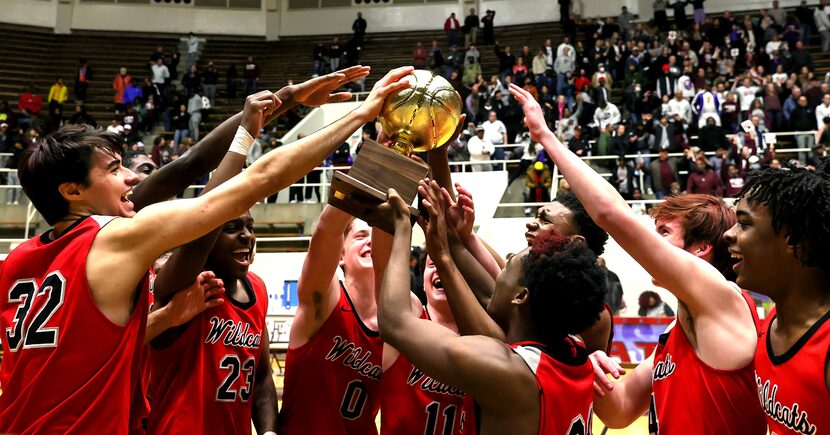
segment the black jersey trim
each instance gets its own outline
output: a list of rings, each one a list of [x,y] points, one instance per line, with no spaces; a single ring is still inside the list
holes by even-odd
[[[539,349],[541,352],[566,365],[573,366],[579,366],[585,364],[588,360],[588,352],[584,344],[570,337],[568,337],[552,345],[548,345],[538,342],[521,342],[517,344],[523,347],[531,347]]]
[[[778,313],[773,317],[768,324],[766,334],[766,348],[767,354],[772,364],[777,366],[785,363],[794,357],[807,343],[812,336],[822,327],[824,323],[830,320],[830,311],[828,311],[805,332],[796,342],[793,346],[781,355],[775,355],[771,345],[770,333],[773,321],[778,317]]]
[[[374,331],[367,327],[360,317],[356,310],[354,305],[344,284],[341,280],[339,283],[342,291],[343,292],[355,318],[365,333],[371,337],[376,337],[380,336],[379,331]]]
[[[256,294],[250,281],[247,275],[241,281],[243,286],[243,290],[248,294],[250,300],[244,303],[235,299],[228,294],[226,296],[230,303],[237,307],[241,309],[246,310],[252,307],[256,304]]]
[[[64,235],[68,233],[79,225],[84,221],[92,216],[86,216],[80,218],[75,221],[61,233],[57,234],[55,239],[50,239],[50,234],[54,233],[54,227],[48,230],[40,235],[40,241],[44,244],[48,244],[58,239]]]
[[[666,345],[670,335],[671,331],[671,330],[668,331],[663,333],[659,335],[658,342],[660,344],[664,346]]]

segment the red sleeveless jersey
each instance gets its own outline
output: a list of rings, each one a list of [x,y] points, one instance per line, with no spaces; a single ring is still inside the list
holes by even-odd
[[[392,365],[382,374],[381,435],[471,435],[475,433],[473,402],[465,400],[465,394],[461,391],[433,379],[413,365],[401,354]],[[425,307],[420,318],[430,319]]]
[[[47,233],[23,243],[9,254],[0,271],[0,289],[6,293],[0,299],[0,327],[4,354],[0,371],[0,433],[127,433],[139,416],[130,415],[137,409],[130,404],[141,399],[141,361],[148,308],[148,292],[146,276],[140,283],[133,313],[124,327],[115,324],[103,314],[93,300],[86,276],[87,257],[92,243],[101,228],[114,218],[94,216],[78,220],[53,242]]]
[[[261,361],[268,301],[266,286],[258,276],[249,272],[242,285],[251,301],[241,304],[222,293],[225,303],[201,313],[185,325],[181,334],[162,347],[155,340],[150,347],[151,380],[150,385],[152,407],[146,430],[151,434],[179,434],[202,433],[250,434],[254,391],[257,369],[270,361]]]
[[[569,336],[558,349],[547,348],[540,343],[530,342],[517,343],[510,346],[514,351],[523,358],[536,377],[540,396],[540,411],[539,434],[590,434],[593,415],[593,368],[584,345]]]
[[[286,357],[283,400],[279,418],[280,434],[286,435],[303,434],[317,434],[336,435],[347,434],[362,435],[377,434],[375,419],[380,406],[382,359],[383,344],[378,332],[368,329],[359,318],[341,282],[341,293],[339,302],[321,327],[308,342],[299,347],[288,349]]]
[[[661,335],[654,357],[652,397],[649,413],[649,433],[654,434],[743,434],[762,435],[766,433],[766,423],[758,403],[753,376],[753,366],[751,362],[744,367],[736,370],[718,370],[707,365],[699,358],[679,324],[675,324],[672,329]],[[741,292],[750,308],[757,326],[757,314],[754,303],[746,291]]]
[[[823,316],[784,354],[777,356],[773,353],[769,336],[771,325],[777,315],[773,314],[767,318],[756,350],[755,361],[755,375],[758,397],[765,413],[771,434],[801,434],[806,435],[830,433],[830,394],[827,390],[825,368],[830,357],[830,311]]]

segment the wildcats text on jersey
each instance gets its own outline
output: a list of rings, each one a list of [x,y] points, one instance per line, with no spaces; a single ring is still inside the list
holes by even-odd
[[[254,349],[259,349],[261,342],[261,334],[254,334],[249,332],[251,325],[247,322],[243,325],[242,321],[236,322],[226,319],[222,319],[214,315],[209,321],[211,326],[204,343],[211,344],[216,344],[221,338],[224,345]]]
[[[664,360],[655,363],[653,370],[653,380],[660,380],[665,379],[675,372],[676,365],[672,361],[671,354],[667,354]]]
[[[371,379],[379,381],[382,371],[381,366],[373,364],[367,361],[370,357],[372,352],[368,350],[364,352],[362,348],[347,340],[340,336],[334,336],[333,339],[334,344],[329,352],[325,355],[325,360],[332,361],[336,361],[346,355],[342,360],[343,365],[353,369],[361,375]]]
[[[407,383],[410,387],[420,382],[419,388],[423,391],[449,395],[459,397],[464,397],[465,393],[458,389],[447,385],[427,376],[419,369],[413,366],[413,367],[407,379]]]
[[[783,424],[790,429],[798,433],[806,435],[812,435],[816,433],[817,429],[815,425],[809,422],[809,417],[806,411],[801,410],[799,404],[795,403],[790,407],[781,404],[776,398],[778,387],[776,384],[771,384],[770,380],[763,381],[756,373],[756,381],[758,390],[759,400],[764,411],[770,418]]]

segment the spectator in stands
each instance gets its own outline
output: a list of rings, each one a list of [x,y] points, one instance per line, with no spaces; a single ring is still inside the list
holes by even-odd
[[[332,72],[339,70],[340,67],[341,57],[344,51],[340,43],[340,38],[337,36],[335,36],[332,43],[329,46],[328,54],[329,58],[329,64]]]
[[[813,132],[816,128],[818,124],[814,109],[809,106],[806,96],[800,94],[797,99],[797,103],[790,116],[790,119],[788,124],[791,130],[796,132]],[[811,133],[806,133],[802,134],[797,134],[795,137],[798,148],[812,148],[815,142],[815,136]]]
[[[124,91],[129,86],[132,81],[132,77],[127,73],[127,69],[125,67],[121,67],[115,77],[112,84],[112,88],[114,92],[114,104],[116,113],[122,113],[125,109],[127,104],[132,102],[132,100],[124,100]]]
[[[823,4],[819,4],[815,9],[813,14],[813,18],[821,39],[821,52],[827,52],[830,48],[830,20]]]
[[[352,28],[354,33],[353,38],[357,42],[359,46],[362,46],[367,28],[367,21],[363,18],[362,13],[358,12],[357,17],[353,23]]]
[[[444,64],[444,58],[439,46],[437,40],[433,39],[432,44],[428,51],[429,67],[431,71],[436,74],[440,74]]]
[[[706,125],[709,119],[713,119],[716,125],[721,126],[720,112],[720,102],[718,96],[711,91],[711,87],[707,84],[698,92],[693,101],[693,110],[698,119],[698,128],[701,128]]]
[[[493,145],[485,136],[485,129],[481,126],[475,127],[475,135],[470,138],[467,143],[467,149],[469,153],[471,162],[489,162],[495,150]],[[471,171],[474,172],[488,171],[492,169],[492,165],[489,163],[470,164]]]
[[[575,68],[574,58],[570,48],[566,46],[563,49],[562,54],[557,57],[554,63],[553,69],[556,74],[556,90],[557,94],[562,95],[565,87],[567,84],[567,74],[572,74]]]
[[[157,87],[159,91],[163,93],[165,87],[167,82],[171,78],[170,72],[167,66],[163,63],[163,59],[160,58],[156,60],[156,63],[152,67],[152,83]]]
[[[63,105],[68,99],[68,89],[61,78],[57,78],[55,82],[50,89],[47,99],[49,109],[50,127],[50,132],[60,127],[62,115]]]
[[[325,72],[326,59],[327,51],[322,43],[318,43],[313,52],[314,68],[314,76],[322,76]]]
[[[550,191],[552,184],[552,180],[550,168],[540,161],[536,161],[532,166],[526,170],[525,185],[527,189],[525,195],[525,202],[545,203],[550,202]]]
[[[676,160],[668,158],[668,148],[660,148],[658,159],[651,161],[649,168],[652,180],[653,190],[657,199],[661,199],[671,193],[671,184],[679,181],[679,178]]]
[[[178,47],[174,47],[170,53],[165,56],[165,65],[167,66],[170,73],[170,80],[178,80],[178,64],[180,63],[180,59],[181,55]]]
[[[716,124],[714,118],[708,118],[706,121],[706,125],[699,129],[698,136],[698,143],[700,148],[705,151],[708,152],[714,151],[720,147],[728,148],[728,143],[725,130],[720,126]]]
[[[162,46],[157,46],[156,50],[152,53],[149,59],[147,67],[149,72],[151,70],[152,66],[156,64],[159,59],[163,60],[165,56],[164,49]]]
[[[479,27],[479,18],[474,8],[469,9],[469,15],[465,19],[464,26],[462,30],[465,34],[465,46],[469,46],[472,44],[477,44],[477,35]]]
[[[258,65],[254,61],[253,56],[248,56],[247,61],[243,75],[245,86],[245,96],[250,95],[258,91],[258,81],[260,77],[260,70]]]
[[[204,71],[202,88],[204,92],[204,96],[208,98],[212,106],[215,105],[216,87],[219,79],[219,75],[218,71],[215,67],[213,61],[209,61],[206,70]]]
[[[536,86],[540,87],[544,85],[550,86],[550,84],[545,74],[548,68],[547,63],[547,58],[544,53],[544,49],[539,49],[535,57],[533,58],[531,70],[536,81]]]
[[[512,73],[514,80],[518,83],[524,83],[525,79],[529,80],[529,86],[535,90],[535,86],[532,85],[532,80],[527,75],[528,69],[526,65],[523,57],[516,57],[516,63],[512,69]]]
[[[622,37],[626,40],[630,40],[633,35],[634,31],[634,24],[633,22],[635,18],[634,15],[629,12],[626,6],[622,6],[620,15],[618,16],[619,25],[622,31]]]
[[[639,297],[639,305],[638,316],[643,317],[674,317],[674,312],[669,305],[662,301],[658,293],[651,291],[643,291]]]
[[[675,93],[675,98],[669,101],[669,116],[673,118],[677,122],[683,122],[684,129],[691,124],[692,118],[692,109],[690,103],[683,96],[682,91],[678,90]]]
[[[119,135],[123,135],[124,127],[120,123],[120,118],[116,116],[111,119],[109,126],[107,126],[106,131],[113,134]]]
[[[721,196],[723,195],[723,190],[721,185],[721,181],[718,176],[709,165],[704,156],[700,155],[695,160],[695,167],[688,177],[686,189],[686,193],[692,194],[696,193],[701,194],[707,194]]]
[[[8,101],[4,100],[0,100],[0,123],[4,123],[8,124],[9,128],[13,130],[17,125],[17,116],[12,110],[9,105]]]
[[[189,127],[190,116],[187,110],[187,104],[180,104],[177,109],[173,114],[171,118],[171,124],[174,130],[174,137],[172,147],[174,153],[178,150],[177,146],[181,143],[182,140],[190,134]]]
[[[499,61],[499,75],[502,80],[508,75],[513,75],[513,68],[516,63],[516,58],[511,52],[510,46],[507,46],[502,50],[498,41],[494,46],[494,51]]]
[[[27,126],[31,123],[33,118],[37,118],[43,107],[43,103],[42,98],[34,93],[35,87],[31,85],[27,88],[26,88],[18,100],[18,108],[22,115],[19,120],[22,125]]]
[[[459,45],[459,35],[461,28],[460,24],[456,17],[454,11],[445,21],[444,26],[444,30],[447,35],[448,43],[450,47]]]
[[[826,145],[823,143],[819,142],[812,148],[811,152],[807,158],[805,167],[810,170],[814,170],[823,160],[827,158]]]
[[[187,48],[188,48],[187,53],[188,55],[186,67],[189,69],[192,65],[196,63],[199,51],[200,42],[204,41],[204,39],[196,37],[194,33],[190,32],[186,40]]]
[[[609,182],[614,186],[623,198],[627,200],[632,199],[634,188],[634,177],[635,169],[634,165],[631,161],[627,161],[624,156],[620,156],[617,160],[617,166],[612,172]]]
[[[504,148],[498,146],[508,144],[508,138],[507,129],[504,123],[498,119],[498,115],[496,111],[490,111],[487,115],[487,120],[482,123],[485,134],[485,139],[495,147],[495,149],[492,153],[492,158],[495,160],[504,160]],[[497,165],[493,168],[504,168],[504,164]]]
[[[688,21],[686,13],[686,6],[690,3],[687,1],[677,0],[672,4],[670,6],[674,13],[674,22],[675,26],[678,31],[685,31],[688,25]]]
[[[795,48],[790,51],[792,66],[794,70],[800,70],[801,68],[806,66],[808,69],[812,71],[814,67],[812,57],[808,50],[806,50],[803,43],[800,40],[795,43]]]
[[[6,173],[7,174],[6,185],[9,186],[19,186],[20,182],[16,171],[19,165],[19,162],[26,150],[22,141],[18,138],[13,140],[13,144],[10,150],[11,156],[7,157],[5,167],[13,170]],[[6,205],[19,205],[22,189],[10,187],[6,189]]]
[[[693,7],[693,11],[694,23],[699,26],[703,26],[705,23],[705,15],[704,4],[705,0],[690,0]]]
[[[825,118],[830,117],[830,93],[825,93],[821,98],[821,104],[818,105],[815,110],[816,124],[821,127]]]
[[[185,96],[193,95],[194,92],[201,87],[202,77],[198,69],[196,64],[191,64],[188,72],[182,77],[181,83],[184,88],[185,92]]]
[[[485,16],[481,17],[481,21],[483,28],[483,39],[485,45],[489,45],[494,44],[495,40],[494,33],[494,24],[495,10],[487,10]]]
[[[74,90],[77,102],[83,104],[86,98],[88,86],[91,80],[93,80],[93,73],[92,69],[88,64],[86,58],[79,58],[79,65],[76,72]]]
[[[417,69],[421,69],[425,68],[427,61],[427,51],[423,46],[421,42],[416,42],[416,48],[412,51],[413,61],[413,66]]]
[[[71,117],[66,121],[70,124],[86,124],[94,127],[98,127],[96,121],[87,112],[85,106],[78,104],[75,109],[75,111]]]
[[[600,100],[594,114],[594,124],[601,130],[605,130],[607,126],[618,124],[621,120],[621,113],[616,105],[605,100]]]
[[[188,123],[190,134],[193,140],[198,142],[200,135],[200,125],[202,118],[202,112],[204,108],[203,103],[203,97],[201,96],[199,88],[193,89],[193,91],[188,101],[187,110],[189,117],[189,123]]]
[[[729,198],[737,198],[743,188],[745,181],[745,169],[741,166],[739,170],[739,164],[734,163],[730,163],[723,166],[722,171],[722,180],[725,187],[724,192],[724,197]],[[742,158],[740,153],[736,159],[740,162]]]
[[[779,0],[773,0],[771,9],[767,10],[767,12],[772,19],[779,28],[783,28],[785,24],[786,20],[786,11],[779,7]]]
[[[822,119],[822,123],[820,124],[815,137],[816,143],[825,147],[830,147],[830,117],[826,117]]]
[[[668,6],[667,0],[655,0],[652,5],[653,9],[653,14],[654,21],[658,29],[662,32],[667,32],[669,28],[669,22],[666,11]]]
[[[465,54],[464,63],[464,67],[463,82],[469,86],[475,81],[476,77],[481,74],[481,67],[479,63],[480,54],[475,45],[471,44]]]

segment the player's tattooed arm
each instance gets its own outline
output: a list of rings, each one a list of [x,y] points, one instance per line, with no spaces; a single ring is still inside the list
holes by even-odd
[[[384,342],[389,343],[414,364],[435,379],[448,385],[458,388],[475,397],[479,405],[488,412],[510,414],[523,407],[529,409],[526,391],[535,388],[535,379],[522,360],[500,341],[481,336],[460,337],[450,330],[434,322],[420,318],[410,310],[410,280],[408,270],[412,229],[410,225],[408,207],[394,190],[390,188],[388,201],[379,207],[378,211],[396,223],[392,250],[381,290],[378,313],[380,332]]]
[[[258,363],[253,394],[252,421],[257,433],[262,434],[269,432],[275,433],[277,429],[278,413],[278,401],[277,392],[272,373],[269,348],[270,344],[267,332],[264,332],[261,347],[261,353]]]
[[[145,336],[145,344],[149,343],[165,331],[189,322],[195,316],[208,309],[222,304],[225,300],[218,297],[224,290],[224,285],[222,281],[216,278],[214,273],[206,271],[201,273],[191,285],[175,294],[168,304],[151,312],[148,317]]]
[[[447,206],[447,193],[445,189],[439,188],[436,182],[424,180],[419,187],[419,192],[424,199],[424,205],[429,213],[429,223],[422,222],[426,237],[427,249],[438,270],[452,314],[461,335],[483,335],[501,340],[505,340],[505,334],[503,330],[487,313],[476,298],[463,276],[456,266],[450,253],[450,242],[447,236],[447,228],[444,216],[444,211]]]

